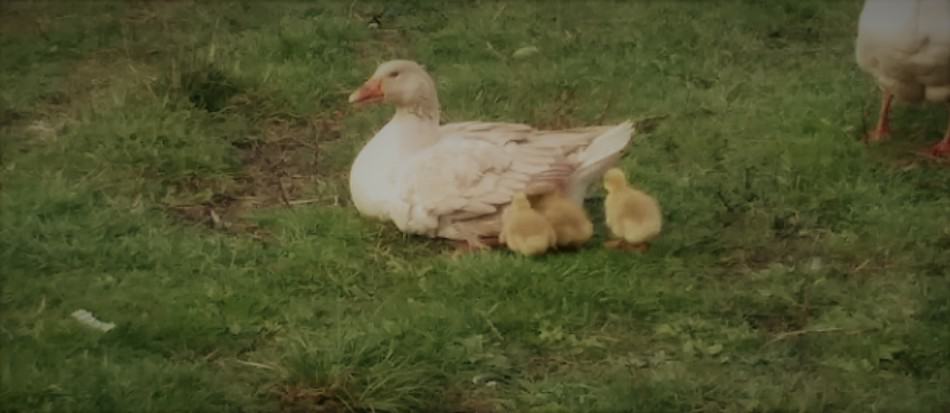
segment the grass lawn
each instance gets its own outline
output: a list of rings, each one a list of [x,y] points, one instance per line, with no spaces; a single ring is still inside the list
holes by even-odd
[[[875,121],[879,96],[874,84],[854,63],[853,46],[860,0],[628,1],[299,1],[34,1],[0,1],[0,276],[3,280],[0,307],[0,412],[340,412],[821,412],[947,412],[950,399],[950,167],[911,154],[935,142],[947,123],[942,107],[896,106],[893,141],[867,148],[858,139]],[[436,75],[446,120],[505,120],[552,128],[637,120],[642,128],[621,164],[636,184],[655,194],[665,208],[665,235],[644,255],[600,249],[603,233],[582,252],[526,259],[501,251],[453,259],[446,243],[401,235],[393,226],[362,219],[349,202],[346,174],[359,148],[392,115],[389,108],[352,109],[345,99],[384,59],[415,58]],[[83,326],[69,315],[81,308],[116,327],[105,333]],[[525,59],[512,54],[526,45],[540,52]],[[600,219],[600,199],[595,197],[590,210]]]

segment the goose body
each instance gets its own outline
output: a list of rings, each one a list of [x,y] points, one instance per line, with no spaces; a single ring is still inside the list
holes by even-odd
[[[855,55],[859,67],[874,78],[882,90],[881,111],[877,127],[869,136],[870,140],[883,140],[890,131],[888,118],[892,99],[912,103],[925,102],[950,105],[950,0],[866,0],[859,19]],[[931,150],[936,155],[950,155],[950,124],[943,140]]]
[[[631,139],[634,130],[630,121],[613,126],[598,126],[559,130],[540,130],[524,124],[476,121],[440,124],[438,99],[432,79],[419,65],[410,61],[398,60],[383,63],[368,81],[349,98],[352,103],[383,102],[396,106],[396,112],[389,122],[371,138],[356,157],[350,172],[351,197],[358,211],[365,216],[393,222],[402,232],[465,241],[478,245],[479,239],[497,237],[501,230],[501,212],[519,192],[532,197],[563,188],[578,203],[582,202],[591,184],[616,162]]]

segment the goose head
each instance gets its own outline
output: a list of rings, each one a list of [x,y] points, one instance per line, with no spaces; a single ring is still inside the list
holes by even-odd
[[[358,89],[349,96],[349,102],[355,104],[385,103],[394,105],[401,112],[408,112],[421,116],[438,118],[439,107],[435,83],[422,66],[415,62],[407,60],[393,60],[381,64],[370,78]]]

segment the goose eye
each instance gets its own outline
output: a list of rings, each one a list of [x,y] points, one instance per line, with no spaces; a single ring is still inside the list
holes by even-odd
[[[397,71],[392,71],[394,72],[391,72],[387,75],[391,78],[395,78],[399,76],[399,72]]]

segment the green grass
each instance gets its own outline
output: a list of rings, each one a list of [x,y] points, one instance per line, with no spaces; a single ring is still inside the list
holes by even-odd
[[[852,61],[859,1],[688,1],[576,2],[243,2],[96,2],[17,1],[0,4],[1,247],[0,412],[335,411],[426,412],[727,412],[752,411],[945,412],[950,406],[950,169],[907,153],[939,137],[947,115],[938,107],[896,107],[894,141],[868,148],[856,140],[876,114],[876,88]],[[344,100],[382,61],[394,57],[417,59],[435,73],[447,120],[507,120],[552,128],[664,116],[639,136],[622,163],[635,182],[656,195],[665,208],[666,232],[647,255],[608,252],[594,244],[580,252],[526,260],[501,251],[453,260],[444,243],[400,235],[394,227],[361,219],[349,203],[345,176],[358,149],[391,114],[385,109],[353,110]],[[83,327],[68,315],[81,307],[118,326],[105,334]],[[541,53],[523,60],[510,57],[523,46],[537,46]]]

